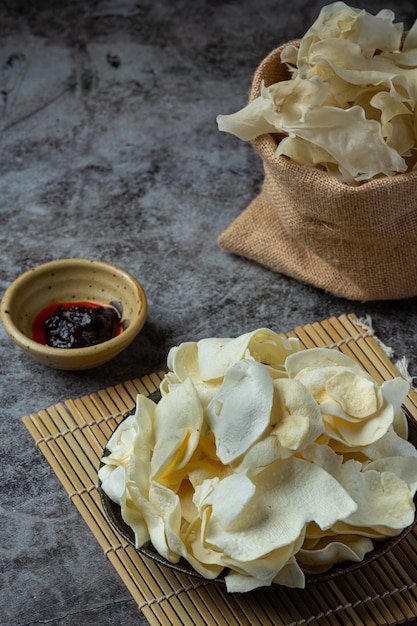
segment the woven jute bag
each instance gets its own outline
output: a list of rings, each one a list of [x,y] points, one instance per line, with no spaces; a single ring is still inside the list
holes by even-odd
[[[271,269],[322,289],[337,296],[352,300],[383,300],[409,298],[417,295],[417,171],[377,179],[355,186],[344,184],[331,175],[318,169],[300,166],[282,156],[273,156],[282,136],[266,134],[250,142],[263,161],[264,180],[261,192],[218,238],[218,244],[222,249],[255,261]],[[250,102],[260,94],[261,80],[267,86],[290,77],[287,68],[279,59],[284,44],[268,54],[255,72],[250,93]]]

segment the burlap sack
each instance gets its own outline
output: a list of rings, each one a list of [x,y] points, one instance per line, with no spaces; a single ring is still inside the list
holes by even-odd
[[[317,169],[298,166],[284,157],[273,156],[281,136],[264,135],[251,142],[262,159],[265,173],[262,191],[245,210],[217,239],[221,248],[253,260],[276,271],[313,285],[338,296],[353,300],[381,300],[405,298],[417,295],[417,172],[381,178],[355,187],[344,184],[328,174]],[[261,80],[267,85],[290,78],[286,68],[280,61],[281,46],[265,57],[255,73],[250,94],[250,101],[259,95]]]

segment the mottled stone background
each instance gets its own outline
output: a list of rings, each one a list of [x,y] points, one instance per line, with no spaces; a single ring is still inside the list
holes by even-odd
[[[48,370],[21,353],[0,328],[1,369],[0,624],[18,626],[52,623],[58,626],[145,623],[130,596],[22,424],[21,417],[69,398],[74,398],[163,368],[171,345],[208,336],[233,336],[263,325],[281,331],[347,312],[371,316],[378,336],[394,349],[394,359],[408,356],[410,373],[417,376],[417,301],[366,303],[345,301],[219,250],[216,237],[252,200],[262,185],[262,163],[249,145],[217,131],[216,114],[233,112],[245,104],[253,72],[263,57],[281,42],[303,35],[326,2],[310,0],[172,0],[70,0],[3,0],[0,4],[0,283],[1,293],[22,271],[54,258],[85,256],[113,262],[129,270],[143,283],[149,302],[149,316],[143,331],[129,349],[109,364],[81,374]],[[391,7],[408,28],[417,16],[414,0],[364,1],[351,3],[373,12]]]

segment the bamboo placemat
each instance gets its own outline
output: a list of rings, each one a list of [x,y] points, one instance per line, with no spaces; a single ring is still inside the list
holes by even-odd
[[[114,531],[103,512],[97,488],[97,471],[102,452],[111,433],[126,413],[134,408],[137,393],[150,393],[158,388],[163,371],[94,393],[82,398],[68,400],[40,412],[23,417],[24,423],[112,564],[151,625],[196,626],[250,626],[355,625],[360,624],[384,626],[399,624],[417,617],[417,530],[412,533],[390,552],[379,560],[345,576],[301,590],[294,590],[278,587],[241,594],[228,594],[223,587],[172,571],[139,554]],[[371,329],[367,329],[351,314],[297,328],[286,336],[297,336],[305,347],[329,347],[338,349],[354,358],[379,382],[398,376],[399,372],[390,361]],[[410,413],[417,420],[417,394],[411,390],[404,404]]]

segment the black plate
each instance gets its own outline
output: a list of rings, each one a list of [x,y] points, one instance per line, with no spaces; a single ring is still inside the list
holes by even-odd
[[[365,556],[361,562],[345,562],[335,565],[331,569],[319,574],[305,574],[306,585],[318,584],[352,572],[376,560],[391,550],[403,540],[411,531],[417,523],[417,514],[413,523],[405,529],[398,535],[379,542],[374,542],[375,548]],[[135,547],[135,539],[133,529],[122,519],[120,506],[112,501],[103,490],[99,481],[98,488],[103,508],[106,515],[111,524],[128,543]],[[168,561],[160,555],[149,541],[140,548],[134,548],[141,554],[175,571],[204,580],[203,576],[197,572],[192,567],[185,559],[181,558],[179,562],[175,564]],[[417,448],[417,423],[404,409],[409,427],[409,441]],[[223,575],[212,580],[209,582],[225,585],[224,576],[228,573],[225,569]],[[156,402],[161,398],[158,391],[148,396]],[[105,447],[103,457],[108,455],[109,451]],[[417,507],[417,493],[414,499]]]

